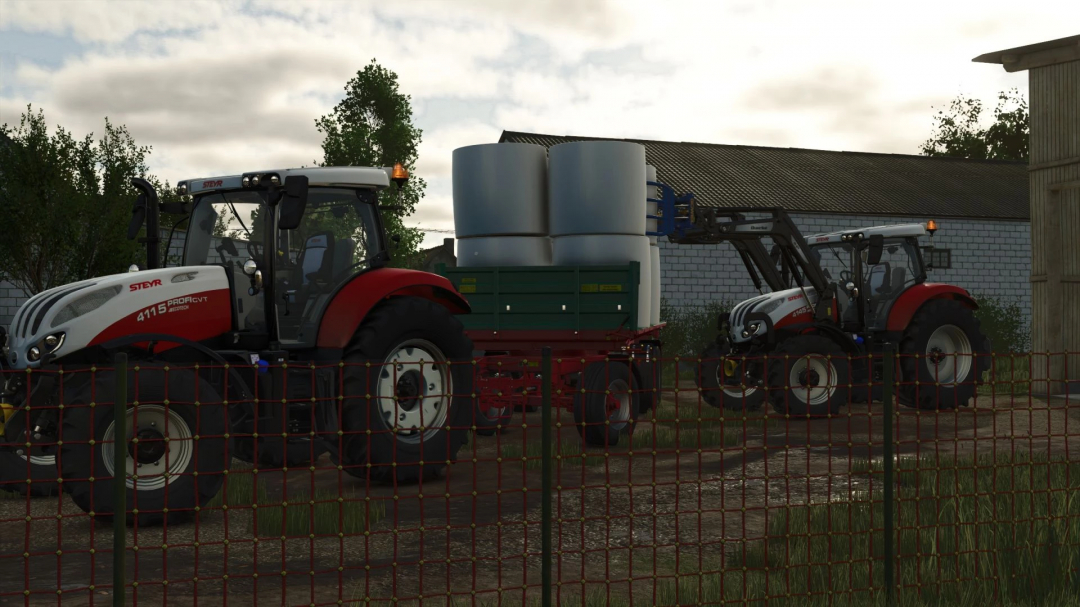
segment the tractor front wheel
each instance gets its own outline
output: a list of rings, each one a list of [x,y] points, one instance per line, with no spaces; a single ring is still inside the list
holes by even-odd
[[[932,300],[921,307],[905,331],[900,350],[900,362],[903,381],[899,388],[900,402],[907,406],[922,409],[951,409],[966,405],[976,392],[976,385],[989,367],[988,352],[977,352],[976,348],[983,349],[986,341],[971,310],[958,302],[950,300]]]
[[[100,373],[65,408],[62,421],[63,431],[59,462],[64,488],[79,507],[103,520],[111,520],[118,508],[123,508],[129,524],[149,525],[180,522],[189,518],[220,491],[228,464],[229,422],[226,407],[218,393],[208,382],[189,371],[144,366],[139,370],[129,370],[128,404],[125,418],[126,436],[118,437],[114,418],[112,374]],[[115,504],[113,485],[118,474],[122,474],[127,484],[127,504]],[[114,469],[116,447],[126,451],[126,465],[123,473]]]
[[[744,356],[729,356],[723,352],[719,345],[714,343],[708,346],[701,356],[696,380],[704,401],[714,407],[735,411],[758,411],[765,400],[765,390],[754,383],[748,370],[749,363]]]
[[[5,423],[3,437],[4,446],[0,450],[0,488],[15,493],[37,497],[51,496],[58,493],[56,455],[58,438],[55,418],[57,411],[40,411],[20,406]]]
[[[850,364],[848,356],[832,339],[819,335],[800,335],[781,342],[773,354],[769,354],[769,378],[768,385],[770,402],[777,412],[797,417],[821,417],[838,413],[841,406],[848,402],[850,379]]]
[[[381,481],[410,482],[435,476],[445,469],[465,443],[474,420],[472,345],[461,324],[445,307],[425,299],[399,296],[384,303],[372,311],[356,333],[346,350],[342,415],[340,460],[346,472],[357,477]]]

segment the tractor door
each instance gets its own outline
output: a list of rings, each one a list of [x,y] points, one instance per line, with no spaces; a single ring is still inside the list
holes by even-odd
[[[815,246],[810,249],[815,262],[820,265],[822,273],[829,282],[836,284],[836,294],[839,320],[843,326],[852,326],[858,322],[857,302],[847,287],[847,283],[853,283],[853,256],[854,246],[848,242],[842,242]]]
[[[382,250],[373,191],[336,188],[310,188],[307,206],[300,224],[296,229],[282,232],[279,241],[278,261],[275,279],[280,340],[285,347],[312,347],[315,342],[321,317],[333,295],[344,282],[380,263]]]
[[[866,321],[868,329],[876,331],[885,330],[889,312],[893,304],[906,289],[922,281],[924,276],[915,242],[910,239],[885,239],[883,252],[880,261],[876,265],[863,264],[864,273],[863,280],[867,304]],[[866,248],[861,253],[865,262]]]
[[[222,265],[229,274],[233,292],[234,312],[238,331],[266,332],[265,308],[261,294],[249,295],[250,277],[243,272],[244,264],[250,259],[261,261],[261,235],[264,229],[261,209],[262,201],[255,192],[229,192],[210,194],[196,199],[188,231],[180,236],[184,239],[184,251],[183,266]]]

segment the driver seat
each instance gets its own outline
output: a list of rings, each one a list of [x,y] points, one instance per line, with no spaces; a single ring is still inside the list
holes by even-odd
[[[303,315],[312,292],[318,292],[318,284],[327,282],[332,279],[335,244],[333,234],[329,232],[322,232],[311,236],[306,240],[291,270],[288,282],[290,287],[285,294],[288,299],[288,307],[289,315]]]
[[[333,234],[329,232],[322,232],[309,237],[305,243],[304,247],[298,256],[295,268],[299,274],[296,278],[296,285],[302,288],[311,285],[312,283],[329,281],[332,277],[334,261],[335,243]]]

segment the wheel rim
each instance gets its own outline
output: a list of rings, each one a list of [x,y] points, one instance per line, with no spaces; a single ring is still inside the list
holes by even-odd
[[[962,329],[954,325],[942,325],[933,332],[928,340],[925,354],[927,370],[934,381],[940,384],[957,384],[966,380],[971,369],[972,363],[972,348],[969,338]]]
[[[744,362],[730,359],[723,359],[716,369],[716,379],[717,385],[721,386],[724,394],[736,398],[746,398],[757,392],[757,386],[753,385],[749,385],[745,382],[746,372],[739,373],[740,379],[739,383],[731,383],[730,379],[732,375],[739,372]],[[733,367],[729,367],[729,361],[733,363]]]
[[[788,384],[790,388],[790,393],[806,405],[814,406],[829,402],[836,390],[837,384],[837,373],[832,361],[821,355],[808,355],[794,361],[789,372]]]
[[[380,413],[384,422],[396,435],[399,440],[412,443],[420,442],[439,432],[446,423],[453,387],[448,361],[439,348],[427,340],[413,339],[404,342],[392,349],[382,367],[376,391]]]
[[[186,470],[194,455],[193,436],[188,423],[175,411],[161,405],[141,405],[126,409],[127,436],[124,444],[127,451],[126,466],[126,484],[130,488],[146,491],[160,489],[180,478],[180,474]],[[110,421],[102,440],[102,456],[105,468],[110,476],[114,476],[115,423]]]
[[[15,451],[18,456],[32,465],[41,466],[55,466],[57,441],[54,424],[48,423],[43,427],[35,429],[36,431],[18,427],[15,442],[20,444]],[[8,421],[9,425],[26,421],[26,412],[18,412]],[[26,447],[27,442],[30,446]]]
[[[606,397],[609,414],[608,419],[610,426],[613,430],[620,431],[627,425],[631,415],[631,399],[629,383],[622,379],[614,379],[608,384]]]

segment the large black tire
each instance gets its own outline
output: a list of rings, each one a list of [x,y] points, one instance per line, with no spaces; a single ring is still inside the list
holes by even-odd
[[[138,443],[125,441],[128,452],[127,467],[138,476],[129,479],[125,510],[128,524],[150,525],[181,522],[193,516],[196,507],[204,506],[220,491],[229,462],[229,419],[222,399],[210,383],[189,371],[142,364],[140,370],[128,371],[128,436],[140,438]],[[118,505],[114,502],[113,471],[114,375],[99,372],[93,384],[89,382],[65,407],[62,422],[62,444],[59,455],[59,465],[65,490],[79,507],[104,521],[112,520]]]
[[[758,411],[766,399],[766,392],[763,388],[743,383],[735,384],[724,381],[725,373],[725,364],[731,361],[736,363],[734,373],[745,377],[744,366],[748,363],[745,359],[728,356],[718,344],[712,343],[701,354],[696,376],[696,382],[706,403],[714,407],[735,411]]]
[[[990,353],[982,351],[988,343],[971,309],[954,300],[931,300],[920,308],[905,331],[900,348],[900,364],[902,381],[899,390],[900,402],[909,407],[932,410],[949,409],[967,405],[976,392],[977,385],[990,366]]]
[[[477,435],[484,436],[492,436],[500,432],[504,427],[509,418],[509,413],[506,408],[489,408],[486,412],[481,410],[478,405],[475,409],[475,418],[471,421]]]
[[[3,443],[0,447],[0,489],[19,494],[37,497],[53,496],[59,492],[58,478],[59,474],[55,459],[58,448],[55,424],[56,411],[49,412],[47,426],[44,432],[35,433],[26,431],[27,426],[34,426],[41,412],[20,406],[4,426]]]
[[[627,364],[619,361],[598,361],[588,365],[584,371],[580,388],[574,399],[574,421],[579,433],[587,445],[605,447],[617,445],[621,435],[632,433],[640,406],[632,373]]]
[[[459,320],[444,307],[428,300],[415,297],[396,297],[373,309],[354,335],[345,352],[344,395],[341,418],[341,451],[339,458],[345,471],[356,477],[385,482],[412,482],[441,474],[467,440],[474,418],[472,344]]]
[[[799,335],[783,341],[768,358],[769,373],[767,385],[770,403],[777,412],[794,417],[822,417],[838,413],[841,407],[848,402],[851,373],[849,357],[837,343],[823,335]]]

